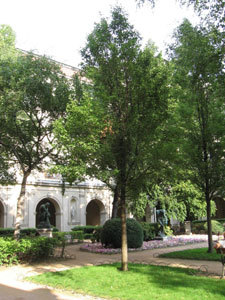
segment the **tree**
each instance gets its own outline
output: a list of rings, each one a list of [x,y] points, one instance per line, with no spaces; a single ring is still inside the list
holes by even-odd
[[[189,21],[185,20],[178,29],[176,33],[176,41],[172,47],[172,58],[175,65],[175,70],[174,77],[177,85],[175,98],[179,99],[177,106],[178,116],[177,121],[179,125],[180,133],[182,140],[179,150],[187,164],[187,168],[192,170],[192,181],[199,186],[204,194],[207,207],[207,215],[209,251],[212,252],[211,201],[217,193],[223,193],[224,189],[225,175],[225,165],[224,154],[225,138],[224,127],[225,125],[224,112],[225,77],[223,60],[224,56],[220,46],[215,43],[216,39],[214,33],[198,27],[192,27]]]
[[[9,158],[19,169],[22,175],[22,180],[20,193],[17,202],[17,210],[15,230],[15,236],[18,237],[20,230],[20,224],[23,218],[22,213],[27,180],[33,170],[40,170],[48,157],[55,152],[54,137],[52,133],[53,123],[58,117],[64,113],[69,95],[67,81],[64,76],[60,71],[60,67],[45,57],[37,57],[31,53],[18,55],[16,59],[7,58],[0,61],[0,125],[1,129],[0,136],[0,145]]]
[[[18,51],[15,47],[15,34],[12,29],[9,25],[0,25],[0,60],[6,59],[8,58],[12,59],[17,57]]]
[[[141,51],[140,37],[129,23],[121,8],[117,7],[112,10],[112,18],[110,22],[106,19],[102,19],[100,23],[96,24],[94,30],[88,37],[86,47],[82,50],[83,68],[87,77],[91,82],[91,89],[92,101],[86,101],[86,111],[81,101],[74,102],[69,108],[73,107],[74,112],[68,113],[66,121],[59,126],[67,140],[74,138],[70,143],[70,151],[72,155],[68,164],[70,166],[81,157],[85,162],[86,169],[103,181],[111,183],[117,191],[120,202],[122,225],[122,270],[126,271],[128,261],[126,231],[126,216],[127,194],[130,187],[134,185],[136,179],[143,177],[151,168],[151,160],[157,144],[156,129],[163,123],[167,116],[167,112],[169,93],[169,71],[168,64],[162,59],[161,54],[157,55],[150,46]],[[77,117],[72,118],[83,108],[86,119],[82,118],[83,123],[82,128],[79,128],[80,123],[76,121]],[[84,138],[88,139],[82,145],[79,140]],[[84,155],[88,148],[90,144],[88,155]],[[85,151],[79,151],[81,145]],[[95,127],[94,131],[88,130]]]
[[[195,10],[200,16],[203,15],[203,19],[208,23],[210,23],[216,25],[220,27],[224,30],[225,18],[225,4],[223,0],[176,0],[182,5],[193,6]],[[158,1],[154,0],[136,0],[136,2],[140,5],[147,1],[154,7],[156,2]]]

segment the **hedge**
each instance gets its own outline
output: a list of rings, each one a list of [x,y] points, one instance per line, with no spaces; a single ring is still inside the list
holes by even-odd
[[[41,260],[46,259],[52,256],[54,252],[54,248],[58,245],[58,241],[53,238],[41,237],[23,238],[18,241],[10,237],[6,238],[0,237],[0,265],[5,264],[9,264],[16,263],[24,261],[28,262]]]

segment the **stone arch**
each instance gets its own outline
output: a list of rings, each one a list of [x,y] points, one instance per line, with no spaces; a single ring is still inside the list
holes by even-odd
[[[3,203],[1,199],[0,200],[0,227],[3,228],[5,227],[5,221],[6,209],[4,204]]]
[[[104,204],[99,200],[97,199],[92,199],[88,204],[86,208],[86,225],[95,225],[93,226],[99,225],[103,225],[106,220],[106,212]]]
[[[50,203],[49,209],[50,215],[50,224],[54,227],[59,228],[57,229],[61,230],[61,210],[59,205],[57,201],[50,196],[48,196],[43,198],[37,203],[35,211],[36,215],[36,219],[35,226],[38,227],[40,215],[40,206],[48,202]]]

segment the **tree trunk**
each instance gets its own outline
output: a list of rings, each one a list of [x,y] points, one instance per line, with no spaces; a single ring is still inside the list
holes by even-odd
[[[23,217],[24,200],[25,196],[26,188],[27,179],[30,174],[30,171],[23,173],[23,177],[21,185],[20,193],[17,200],[17,207],[16,218],[15,225],[14,238],[17,239],[19,238],[20,234],[20,225],[22,221]]]
[[[127,237],[126,218],[126,205],[125,200],[126,198],[125,187],[122,183],[121,194],[121,224],[122,228],[121,229],[122,233],[122,237],[121,260],[121,270],[123,271],[127,271],[128,269],[128,254]]]
[[[119,200],[118,186],[116,186],[114,193],[113,205],[112,212],[112,218],[116,218],[117,217],[118,209],[118,198]]]
[[[208,237],[208,253],[212,253],[213,252],[213,248],[212,233],[211,215],[211,204],[209,194],[209,188],[207,183],[209,182],[207,180],[206,184],[205,197],[207,205],[207,221]]]

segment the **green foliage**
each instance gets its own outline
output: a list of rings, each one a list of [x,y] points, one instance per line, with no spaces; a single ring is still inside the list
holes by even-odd
[[[152,223],[143,222],[139,223],[141,224],[143,231],[144,237],[144,241],[147,241],[152,240],[158,235],[159,229],[159,224],[157,223]]]
[[[16,241],[11,238],[4,238],[0,237],[0,265],[4,264],[8,264],[17,263],[18,261],[18,257],[16,253],[18,245],[17,241]]]
[[[103,226],[99,226],[94,230],[93,235],[93,240],[97,241],[98,242],[102,241],[101,240],[101,236],[103,228]]]
[[[53,255],[54,249],[57,244],[55,239],[52,238],[40,237],[20,239],[18,242],[12,238],[4,238],[0,237],[0,265],[4,264],[8,264],[17,263],[23,261],[35,261],[40,260],[47,259]]]
[[[88,225],[84,226],[76,226],[71,229],[73,231],[81,231],[85,233],[86,234],[93,234],[95,230],[97,230],[103,227],[101,226],[97,226]]]
[[[72,237],[72,239],[77,239],[79,241],[83,241],[84,239],[84,232],[82,230],[78,230],[76,231],[71,231],[70,233]]]
[[[0,25],[0,61],[2,60],[15,59],[18,54],[19,51],[16,49],[15,45],[15,41],[16,39],[15,34],[12,29],[9,25]]]
[[[0,237],[2,237],[13,236],[14,232],[14,229],[12,228],[0,228]]]
[[[21,229],[20,236],[23,237],[33,237],[38,235],[38,232],[36,228],[23,228],[25,229]],[[0,228],[0,236],[3,237],[9,236],[13,236],[14,232],[15,229],[13,228]]]
[[[173,235],[173,231],[170,226],[165,226],[164,228],[164,232],[166,236],[172,236]]]
[[[110,246],[114,248],[121,248],[121,219],[117,218],[113,218],[113,219],[106,221],[104,225],[103,226],[101,238],[101,243],[106,247]],[[136,220],[132,219],[128,219],[126,220],[127,226],[127,239],[128,247],[131,248],[138,248],[142,246],[143,240],[143,230],[141,226]]]
[[[207,233],[207,222],[205,221],[193,221],[191,225],[192,231],[194,233]],[[220,222],[216,220],[213,220],[211,221],[212,225],[212,233],[217,234],[222,234],[225,230],[224,222]]]
[[[54,251],[54,249],[57,245],[57,241],[56,240],[52,238],[41,237],[38,237],[34,238],[30,238],[22,239],[19,241],[18,254],[19,259],[24,261],[33,261],[44,260],[49,258],[53,255]]]
[[[213,220],[211,221],[212,225],[212,233],[217,234],[223,234],[221,233],[225,232],[225,229],[223,225],[219,222],[215,220]],[[207,232],[207,223],[204,224],[204,228]]]

